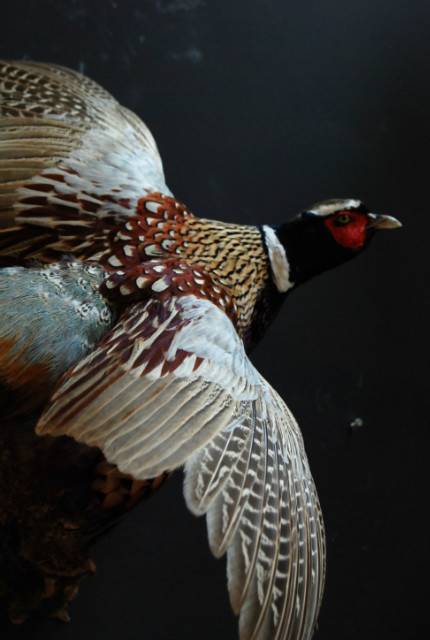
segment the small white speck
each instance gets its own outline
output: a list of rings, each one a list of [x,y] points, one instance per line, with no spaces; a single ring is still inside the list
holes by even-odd
[[[153,213],[157,213],[159,205],[159,203],[151,201],[149,201],[145,203],[145,208],[149,211]]]
[[[109,257],[108,262],[110,265],[116,267],[123,266],[119,259],[114,255],[113,255]]]
[[[173,244],[174,244],[174,240],[172,240],[164,239],[161,244],[162,248],[168,251]]]
[[[157,292],[161,292],[167,289],[169,285],[168,284],[163,278],[161,278],[153,283],[151,287],[153,291]]]
[[[142,277],[138,277],[136,280],[136,285],[141,289],[145,287],[147,283],[148,282],[146,278]]]
[[[116,235],[117,238],[124,241],[128,241],[130,240],[130,236],[123,234],[120,230]]]
[[[125,245],[124,247],[124,251],[125,255],[129,257],[133,257],[134,253],[134,247],[130,245]]]
[[[122,295],[126,296],[131,294],[132,293],[132,289],[125,285],[123,285],[120,287],[120,291]]]
[[[144,250],[146,255],[151,256],[159,256],[163,255],[163,254],[162,250],[161,252],[158,246],[154,244],[150,245],[148,245]]]

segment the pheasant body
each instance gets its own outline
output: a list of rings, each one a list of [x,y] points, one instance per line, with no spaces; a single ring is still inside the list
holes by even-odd
[[[25,62],[0,64],[0,258],[5,266],[0,272],[0,399],[3,409],[0,442],[6,458],[0,473],[0,495],[7,495],[0,510],[4,541],[3,565],[16,567],[0,589],[13,621],[22,620],[34,610],[52,611],[63,618],[79,581],[89,573],[88,549],[95,539],[131,507],[154,491],[175,468],[185,466],[184,498],[193,514],[207,514],[209,542],[215,556],[227,553],[228,583],[233,610],[240,615],[240,640],[303,640],[311,638],[321,600],[325,568],[324,528],[318,500],[298,426],[285,404],[249,361],[247,353],[262,336],[286,295],[302,282],[359,254],[379,228],[400,226],[395,219],[370,213],[358,199],[324,201],[283,225],[255,227],[196,218],[167,188],[155,142],[145,125],[96,84],[68,69]],[[29,598],[12,585],[30,573],[35,584]],[[9,531],[17,532],[13,549]]]

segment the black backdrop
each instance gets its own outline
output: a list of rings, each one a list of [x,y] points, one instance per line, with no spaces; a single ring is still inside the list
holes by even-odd
[[[320,277],[292,295],[254,357],[256,365],[287,401],[299,420],[325,515],[328,543],[327,585],[316,638],[320,640],[422,638],[428,631],[429,518],[428,513],[428,354],[428,211],[430,82],[430,5],[428,0],[125,0],[92,2],[81,0],[2,0],[0,11],[2,26],[0,56],[57,62],[79,69],[94,78],[147,121],[159,144],[170,188],[199,216],[253,223],[281,222],[315,201],[329,197],[361,197],[374,211],[395,215],[404,222],[403,230],[381,233],[364,257]],[[236,638],[236,624],[226,597],[224,560],[214,561],[207,548],[205,524],[185,511],[180,472],[150,501],[140,507],[95,549],[98,575],[84,586],[72,610],[72,623],[66,626],[54,620],[1,629],[1,638],[67,640],[71,638],[213,640]],[[348,426],[357,417],[364,425],[352,433]]]

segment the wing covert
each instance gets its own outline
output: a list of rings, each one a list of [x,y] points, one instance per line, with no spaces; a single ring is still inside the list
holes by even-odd
[[[67,434],[80,441],[100,447],[108,460],[137,479],[149,478],[184,464],[186,473],[184,491],[188,508],[198,516],[206,512],[210,546],[216,557],[227,551],[228,584],[233,608],[240,615],[240,640],[303,640],[310,637],[316,621],[324,580],[324,530],[317,496],[304,450],[301,434],[293,417],[278,395],[253,367],[229,318],[211,302],[190,296],[172,297],[161,295],[131,306],[117,325],[95,350],[64,376],[38,426],[39,433]]]
[[[78,73],[61,67],[18,61],[0,63],[0,226],[4,228],[22,226],[23,230],[12,235],[3,234],[0,243],[3,254],[36,254],[40,244],[44,247],[60,237],[66,238],[95,218],[104,218],[105,224],[100,226],[101,233],[108,233],[110,219],[117,219],[134,214],[138,200],[148,192],[157,191],[170,194],[164,179],[162,164],[156,144],[149,130],[137,116],[122,106],[106,91],[94,82]]]

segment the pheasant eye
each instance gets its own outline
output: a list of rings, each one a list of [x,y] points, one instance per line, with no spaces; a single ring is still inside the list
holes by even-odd
[[[346,225],[350,223],[352,219],[350,215],[346,213],[340,213],[336,218],[336,222],[337,224],[342,226]]]

